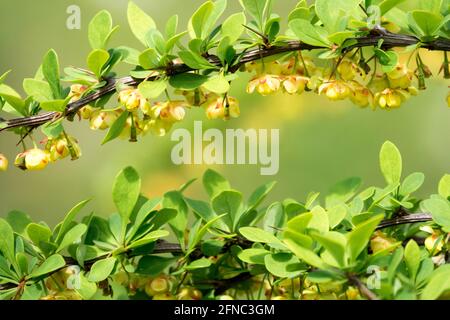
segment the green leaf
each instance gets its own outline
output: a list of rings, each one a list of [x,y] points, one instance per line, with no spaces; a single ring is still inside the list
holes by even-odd
[[[66,233],[69,229],[76,216],[84,207],[90,200],[84,200],[75,206],[66,214],[64,219],[59,228],[57,236],[55,242],[59,244]]]
[[[80,239],[85,234],[87,230],[87,226],[84,224],[78,224],[68,231],[67,231],[57,249],[56,252],[60,252],[62,250],[75,242]]]
[[[261,203],[271,191],[276,184],[276,182],[270,182],[268,183],[263,185],[257,188],[250,196],[248,200],[248,209],[246,210],[252,210],[258,207]]]
[[[58,254],[54,254],[46,259],[46,260],[29,275],[29,278],[33,279],[53,272],[65,266],[65,262],[64,258],[60,255]]]
[[[266,1],[262,0],[240,0],[241,4],[246,11],[254,18],[256,22],[258,27],[261,29],[263,28],[263,18]]]
[[[356,261],[356,260],[363,250],[366,248],[371,237],[378,225],[384,217],[384,215],[378,215],[358,225],[350,232],[346,234],[348,245],[349,254],[352,262]]]
[[[339,182],[333,186],[330,190],[329,194],[326,198],[326,204],[327,208],[349,201],[356,193],[362,182],[360,178],[352,177]]]
[[[415,10],[408,13],[408,21],[411,28],[421,36],[424,37],[435,36],[439,30],[442,20],[443,22],[443,17],[440,15],[432,12],[421,10]]]
[[[424,182],[425,178],[424,174],[419,172],[415,172],[417,173],[413,173],[406,177],[402,184],[400,186],[399,193],[404,196],[411,194],[416,191],[421,187]]]
[[[97,78],[101,78],[103,68],[109,60],[110,56],[108,52],[102,49],[96,49],[92,51],[91,51],[89,55],[88,54],[87,62],[88,68],[95,74]]]
[[[118,260],[114,257],[110,257],[110,258],[103,259],[98,261],[93,264],[88,277],[88,280],[92,282],[100,282],[108,278],[112,272],[114,268],[117,261]]]
[[[228,92],[230,89],[230,85],[227,79],[221,74],[209,78],[209,80],[204,83],[203,86],[206,90],[219,94],[223,94]]]
[[[264,230],[273,234],[274,234],[284,227],[284,226],[286,222],[286,216],[282,203],[278,202],[274,203],[268,207],[266,213],[264,217]]]
[[[110,13],[106,10],[102,10],[95,15],[89,24],[88,30],[88,34],[89,42],[93,50],[94,49],[106,49],[107,41],[109,37],[112,27],[112,18]]]
[[[421,260],[421,254],[420,249],[417,243],[412,239],[407,243],[407,244],[404,251],[405,262],[409,272],[410,278],[413,280],[415,280],[420,264]]]
[[[216,195],[212,200],[212,206],[217,215],[228,214],[225,220],[231,230],[235,230],[238,222],[243,212],[242,209],[242,195],[240,192],[233,190],[226,190]]]
[[[49,84],[45,81],[28,78],[23,80],[23,85],[24,91],[30,96],[32,96],[36,101],[41,102],[48,100],[52,100],[53,98],[53,94]]]
[[[207,78],[209,77],[202,75],[190,73],[184,73],[186,74],[181,74],[173,76],[170,78],[169,82],[171,86],[177,89],[184,90],[193,90],[198,88],[209,79]]]
[[[49,111],[63,112],[65,109],[68,103],[68,100],[53,100],[49,101],[44,101],[40,103],[40,106],[42,110]]]
[[[396,7],[401,3],[405,1],[406,0],[385,0],[381,2],[379,6],[380,10],[381,16],[385,15],[385,14],[395,7]]]
[[[201,201],[188,198],[184,198],[189,206],[195,213],[196,214],[206,222],[208,222],[217,217],[217,216],[213,211],[208,203]],[[214,227],[216,227],[220,229],[228,232],[230,231],[228,227],[222,220],[218,220],[214,225]]]
[[[238,258],[243,261],[247,263],[264,265],[265,263],[265,256],[266,256],[271,253],[270,252],[264,249],[254,248],[250,248],[252,249],[246,249],[238,253]]]
[[[149,16],[137,6],[134,2],[130,1],[128,5],[127,15],[129,24],[132,32],[139,41],[146,46],[147,46],[146,36],[150,30],[156,28],[156,25],[153,19]]]
[[[160,59],[155,49],[151,48],[149,48],[142,52],[138,57],[139,63],[144,69],[156,69],[161,66]]]
[[[108,132],[104,138],[102,142],[102,146],[103,145],[119,137],[123,131],[126,125],[127,121],[128,118],[130,114],[128,111],[124,111],[114,122],[109,129]]]
[[[386,182],[390,185],[399,183],[401,178],[402,170],[402,158],[400,153],[396,146],[392,142],[388,141],[383,144],[381,149],[380,156],[380,164],[381,170],[385,178]]]
[[[293,278],[299,275],[302,269],[301,268],[300,262],[297,257],[296,257],[290,253],[280,252],[281,253],[267,254],[264,258],[264,262],[265,266],[269,272],[273,275],[277,277],[284,278]]]
[[[175,209],[177,211],[177,215],[175,218],[171,219],[169,223],[179,242],[184,249],[184,233],[186,229],[188,216],[188,208],[183,196],[179,191],[172,191],[165,194],[163,200],[163,208],[171,209]]]
[[[445,174],[441,180],[440,180],[438,188],[439,195],[446,199],[449,197],[450,197],[450,174]]]
[[[434,271],[429,282],[422,292],[421,297],[422,300],[433,300],[437,299],[444,293],[450,290],[450,264],[445,264],[440,267]]]
[[[12,109],[8,110],[7,109],[8,104],[3,107],[3,111],[5,111],[11,113],[13,112],[13,110],[17,111],[17,115],[21,115],[23,116],[27,115],[26,105],[24,100],[22,100],[21,96],[12,88],[11,87],[4,84],[0,84],[0,97],[1,97],[9,104]]]
[[[297,244],[297,243],[290,239],[285,239],[284,242],[288,248],[292,251],[292,253],[296,255],[299,259],[304,261],[312,266],[313,266],[320,269],[327,269],[327,266],[323,260],[315,253],[313,251],[303,247]]]
[[[51,139],[55,139],[59,137],[63,132],[64,128],[62,122],[63,124],[63,119],[59,119],[59,120],[51,122],[49,122],[41,126],[41,130],[44,135]]]
[[[158,276],[173,264],[177,259],[176,257],[167,257],[152,255],[144,256],[139,260],[138,265],[136,269],[136,273],[151,276]]]
[[[167,86],[167,81],[165,80],[157,80],[153,81],[145,81],[140,83],[138,87],[140,93],[147,99],[153,99],[157,98],[166,90]]]
[[[209,259],[205,258],[201,258],[192,262],[183,268],[186,270],[193,270],[206,268],[210,267],[212,263]]]
[[[228,36],[230,43],[233,43],[239,39],[244,30],[244,26],[246,23],[246,17],[244,13],[240,12],[241,13],[236,13],[230,16],[223,22],[221,30],[222,34],[224,38]]]
[[[331,231],[321,234],[314,232],[310,235],[317,241],[326,249],[329,254],[331,254],[341,268],[345,267],[347,264],[346,257],[347,259],[346,252],[347,240],[344,235],[338,232]]]
[[[212,1],[207,1],[194,13],[189,22],[189,32],[192,38],[204,39],[206,36],[206,32],[208,32],[207,28],[205,28],[208,20],[213,12],[215,6]]]
[[[224,177],[214,170],[208,169],[204,174],[202,179],[203,185],[211,200],[213,198],[220,193],[226,190],[229,190],[231,187],[228,181]]]
[[[41,244],[44,243],[49,242],[52,236],[52,233],[49,227],[45,226],[41,224],[34,223],[30,223],[27,227],[26,229],[26,233],[28,237],[37,247],[41,248]]]
[[[240,233],[247,239],[253,242],[254,242],[266,243],[270,245],[275,245],[275,246],[284,248],[284,244],[275,236],[271,233],[261,229],[253,227],[243,227],[239,229],[239,233]]]
[[[133,225],[129,232],[127,234],[127,239],[132,239],[138,230],[152,212],[154,212],[155,208],[161,203],[161,198],[154,198],[156,199],[151,199],[146,201],[140,208],[135,217]]]
[[[321,27],[313,26],[309,21],[302,19],[295,19],[289,22],[289,26],[297,37],[303,42],[310,45],[314,46],[323,47],[330,47],[332,44],[328,39],[324,33],[320,28]]]
[[[14,210],[8,213],[6,217],[6,220],[12,228],[14,232],[18,233],[19,234],[23,234],[28,224],[30,224],[32,221],[31,217],[27,214],[23,212]]]
[[[86,275],[79,273],[81,274],[75,275],[77,276],[73,275],[72,277],[78,277],[79,281],[79,286],[74,286],[74,290],[85,300],[90,300],[94,296],[98,289],[97,285],[96,284],[89,281],[85,276]]]
[[[423,205],[427,210],[431,212],[434,222],[435,222],[439,225],[445,228],[450,228],[450,206],[449,202],[442,199],[428,199],[423,202]]]
[[[113,187],[113,200],[119,213],[121,217],[122,225],[122,231],[121,236],[123,241],[125,234],[126,227],[129,221],[130,216],[138,199],[140,192],[141,185],[141,181],[139,175],[133,167],[127,167],[120,172],[116,177]]]
[[[343,204],[329,208],[327,212],[328,216],[329,224],[330,229],[334,229],[336,227],[344,220],[347,215],[347,206]]]
[[[192,51],[186,51],[188,50],[184,51],[180,51],[178,54],[182,61],[189,67],[193,69],[206,69],[204,70],[213,69],[217,69],[217,66],[216,66],[212,64],[207,60],[199,54]]]
[[[6,220],[0,218],[0,251],[6,259],[10,261],[11,262],[15,261],[14,235],[13,230]]]
[[[154,242],[160,238],[165,237],[169,235],[169,232],[165,230],[157,230],[150,232],[146,235],[140,239],[131,243],[128,247],[128,249],[134,249],[148,244],[152,242]]]
[[[53,49],[50,49],[44,57],[42,65],[42,72],[52,91],[54,99],[59,99],[63,98],[60,82],[59,65],[58,57],[56,53]]]

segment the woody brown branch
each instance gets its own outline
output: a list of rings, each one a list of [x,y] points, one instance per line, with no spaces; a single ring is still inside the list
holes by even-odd
[[[56,112],[48,112],[32,116],[12,119],[0,122],[0,132],[6,130],[14,128],[23,127],[35,128],[59,118],[64,117],[73,117],[82,107],[91,103],[107,95],[115,92],[116,88],[116,83],[122,83],[129,86],[136,86],[144,80],[130,77],[125,77],[118,79],[109,79],[106,85],[98,91],[72,103],[68,104],[64,113]],[[348,51],[356,48],[377,46],[382,39],[382,49],[389,49],[397,47],[405,47],[420,44],[420,47],[429,50],[450,51],[450,42],[448,39],[440,38],[422,44],[419,39],[410,35],[395,34],[384,30],[375,29],[367,36],[352,39],[355,43],[345,47],[344,51]],[[261,49],[256,49],[239,54],[235,57],[240,57],[239,62],[230,70],[235,73],[240,67],[246,63],[258,60],[262,58],[295,51],[322,49],[330,49],[325,47],[314,46],[298,41],[288,41],[283,45],[268,47]],[[168,76],[194,71],[193,69],[184,64],[178,64],[170,67]],[[212,55],[207,57],[211,64],[221,67],[221,61],[215,56]],[[156,78],[150,78],[145,81],[152,81]]]

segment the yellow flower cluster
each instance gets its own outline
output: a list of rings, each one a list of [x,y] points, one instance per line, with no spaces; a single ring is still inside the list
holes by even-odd
[[[248,64],[246,68],[248,72],[255,72],[256,74],[247,84],[247,93],[257,92],[265,96],[281,91],[291,94],[300,94],[306,91],[312,91],[325,96],[332,101],[336,101],[348,99],[356,105],[364,108],[370,106],[374,109],[379,108],[388,110],[398,108],[413,95],[418,95],[418,89],[411,85],[415,74],[403,64],[399,64],[390,72],[380,75],[375,75],[368,85],[365,84],[367,75],[357,62],[351,59],[344,59],[338,62],[336,69],[330,74],[324,74],[331,72],[324,69],[320,70],[310,58],[303,58],[300,54],[284,62],[275,61],[269,62],[253,62]],[[450,93],[447,101],[450,106]]]

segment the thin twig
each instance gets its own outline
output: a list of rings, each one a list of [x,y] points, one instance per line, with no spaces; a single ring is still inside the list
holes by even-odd
[[[450,51],[450,41],[444,38],[439,38],[427,43],[421,43],[419,39],[413,36],[407,35],[396,34],[383,30],[374,29],[368,36],[350,39],[357,42],[344,48],[343,51],[347,52],[355,48],[378,46],[379,40],[383,40],[382,45],[382,49],[388,49],[396,47],[406,47],[420,43],[421,48],[432,50],[446,51]],[[330,49],[325,47],[311,45],[298,41],[288,41],[283,45],[275,46],[271,47],[251,50],[244,53],[238,53],[235,57],[242,57],[237,64],[230,68],[230,72],[236,72],[243,64],[278,54],[304,50],[325,49]],[[89,104],[97,100],[102,97],[112,93],[116,90],[116,83],[120,82],[126,85],[133,86],[137,86],[144,79],[137,79],[130,77],[126,77],[118,79],[108,79],[107,84],[96,92],[88,95],[80,100],[68,104],[66,108],[65,117],[71,117],[84,106]],[[20,127],[28,127],[35,128],[63,116],[61,112],[48,112],[37,115],[7,120],[0,123],[0,132],[9,129]],[[168,76],[194,71],[193,69],[184,64],[176,64],[165,70]],[[209,62],[219,67],[222,67],[219,57],[212,55],[208,57]],[[145,81],[154,81],[156,77],[151,77]]]

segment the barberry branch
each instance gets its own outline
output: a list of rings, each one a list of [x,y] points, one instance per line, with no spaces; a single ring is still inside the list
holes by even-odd
[[[432,220],[431,214],[423,213],[412,214],[382,221],[379,225],[377,229],[382,229],[394,226],[423,222],[427,222]],[[217,285],[216,291],[222,293],[235,284],[247,280],[251,277],[250,273],[246,272],[240,274],[234,278],[226,280],[213,280],[207,284]],[[166,253],[175,254],[183,254],[183,251],[180,245],[176,243],[171,243],[164,240],[158,240],[152,253],[155,254],[162,254]],[[367,289],[357,277],[353,276],[349,276],[349,281],[356,285],[364,296],[370,300],[376,297],[371,291]],[[70,257],[65,257],[66,265],[60,269],[56,270],[54,274],[60,270],[73,265],[78,265],[78,262],[74,259]],[[84,262],[86,267],[92,266],[97,261],[105,258],[104,256]],[[16,285],[9,283],[5,284],[0,284],[0,291],[14,288]],[[229,248],[225,245],[224,249],[225,251]],[[194,254],[195,256],[200,257],[200,254]]]
[[[46,123],[54,121],[63,117],[71,118],[83,107],[109,94],[115,92],[117,83],[121,83],[128,86],[136,86],[145,79],[138,79],[128,76],[128,77],[113,79],[114,78],[107,79],[105,86],[93,93],[81,99],[67,105],[65,112],[48,112],[36,115],[0,121],[0,132],[13,128],[26,127],[33,129],[38,127]],[[450,40],[443,38],[438,38],[432,41],[426,42],[422,42],[414,36],[392,33],[379,28],[371,30],[368,36],[364,36],[357,38],[348,39],[352,44],[342,48],[342,52],[347,52],[355,48],[370,47],[378,46],[381,42],[381,48],[386,49],[406,47],[416,45],[429,50],[443,51],[445,52],[450,51]],[[299,41],[287,41],[286,44],[256,49],[240,53],[236,55],[237,62],[230,70],[230,72],[237,72],[244,64],[279,54],[297,51],[321,49],[328,49],[330,48],[310,45]],[[166,71],[167,76],[171,76],[188,72],[197,71],[182,63],[170,66]],[[219,67],[223,67],[218,57],[210,54],[207,58],[209,62]],[[157,77],[150,77],[144,81],[154,81]]]

